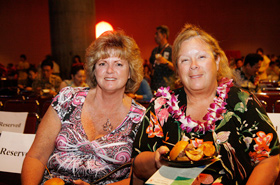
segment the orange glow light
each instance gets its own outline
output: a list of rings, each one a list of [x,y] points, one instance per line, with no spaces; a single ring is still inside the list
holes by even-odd
[[[108,22],[103,21],[99,22],[98,24],[96,24],[95,28],[96,34],[96,38],[98,38],[103,32],[108,31],[113,31],[113,28]]]

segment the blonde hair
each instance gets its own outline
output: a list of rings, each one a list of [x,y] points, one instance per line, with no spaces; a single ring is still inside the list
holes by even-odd
[[[186,24],[179,34],[175,40],[173,44],[172,55],[172,61],[175,67],[176,72],[178,70],[178,66],[177,61],[179,56],[178,56],[181,46],[182,43],[187,40],[194,37],[198,37],[209,45],[213,53],[215,60],[219,59],[217,58],[219,57],[220,58],[219,67],[217,74],[217,81],[221,80],[221,78],[226,77],[230,79],[231,79],[235,78],[229,66],[227,57],[226,56],[224,52],[220,47],[216,39],[215,39],[210,35],[201,29],[195,26],[190,24]]]
[[[86,53],[86,61],[85,65],[87,80],[89,87],[93,88],[97,86],[96,78],[94,73],[95,69],[95,65],[100,59],[104,59],[109,57],[113,54],[114,56],[128,61],[130,74],[130,77],[127,82],[126,87],[124,91],[134,93],[138,89],[143,78],[143,61],[141,57],[139,48],[135,41],[130,37],[126,35],[121,31],[109,31],[104,33],[99,37],[87,48]]]

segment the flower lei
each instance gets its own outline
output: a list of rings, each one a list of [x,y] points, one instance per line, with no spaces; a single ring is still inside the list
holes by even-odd
[[[189,133],[193,130],[195,132],[201,132],[205,133],[205,132],[210,130],[214,130],[216,121],[219,120],[223,119],[223,118],[222,114],[226,112],[225,107],[226,103],[225,101],[228,97],[227,93],[229,92],[231,86],[232,87],[233,86],[232,79],[223,78],[220,82],[219,86],[217,88],[217,93],[219,95],[215,97],[213,103],[211,103],[207,113],[202,119],[206,121],[205,122],[197,121],[191,119],[190,115],[186,116],[185,115],[184,107],[179,108],[178,103],[178,94],[176,97],[174,93],[170,95],[170,87],[165,87],[167,88],[162,87],[157,91],[156,96],[159,97],[161,96],[166,99],[167,103],[168,112],[172,114],[172,117],[176,119],[177,121],[181,122],[181,129]]]

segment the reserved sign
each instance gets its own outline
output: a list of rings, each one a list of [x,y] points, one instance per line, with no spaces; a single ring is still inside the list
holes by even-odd
[[[21,172],[23,161],[26,155],[34,140],[35,136],[35,134],[24,134],[20,133],[10,132],[3,131],[0,138],[0,171],[6,172],[17,173],[21,173]]]
[[[26,121],[28,114],[28,112],[14,112],[0,111],[0,133],[3,131],[13,132],[22,133],[24,132],[24,128],[25,128]]]

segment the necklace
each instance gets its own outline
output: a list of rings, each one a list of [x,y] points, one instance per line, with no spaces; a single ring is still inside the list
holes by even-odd
[[[109,119],[107,119],[106,123],[103,124],[103,130],[109,133],[112,131],[113,127]]]
[[[215,96],[214,101],[207,110],[206,114],[203,118],[204,122],[192,120],[190,116],[191,115],[185,116],[185,111],[184,111],[186,107],[183,107],[179,108],[178,103],[178,94],[177,97],[174,93],[170,94],[170,87],[165,87],[167,88],[162,87],[157,91],[156,96],[158,97],[162,96],[165,100],[166,98],[167,108],[168,112],[172,115],[173,118],[181,123],[181,129],[189,133],[189,132],[193,131],[198,133],[201,132],[205,133],[207,131],[216,129],[215,128],[215,122],[218,120],[224,119],[223,118],[222,114],[226,112],[225,107],[226,103],[227,104],[224,100],[228,98],[227,94],[232,86],[233,86],[232,79],[223,78],[220,82],[219,86],[217,88],[217,95],[219,96]]]

